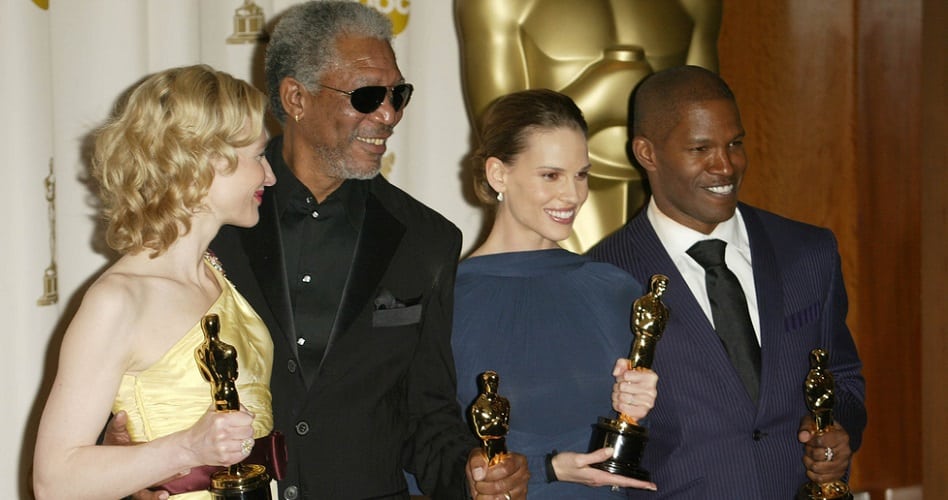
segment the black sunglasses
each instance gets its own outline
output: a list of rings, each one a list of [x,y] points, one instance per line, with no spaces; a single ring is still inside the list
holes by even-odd
[[[365,114],[372,113],[380,107],[389,91],[391,91],[391,103],[393,108],[397,112],[404,108],[408,103],[413,93],[413,84],[404,83],[396,85],[392,87],[378,86],[368,86],[355,89],[351,91],[347,91],[331,87],[321,84],[317,84],[324,88],[349,96],[352,107],[359,112]]]

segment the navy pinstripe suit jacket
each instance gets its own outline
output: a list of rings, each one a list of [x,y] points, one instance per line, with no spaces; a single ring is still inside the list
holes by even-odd
[[[663,338],[658,342],[653,367],[659,377],[657,403],[646,419],[650,434],[643,462],[659,489],[658,493],[631,491],[632,498],[717,499],[791,499],[800,485],[807,481],[802,461],[803,447],[796,438],[800,420],[807,412],[802,390],[811,348],[827,348],[837,387],[835,417],[849,433],[852,449],[858,449],[866,422],[861,364],[845,320],[848,306],[836,241],[830,230],[794,221],[743,204],[739,205],[749,236],[760,319],[762,367],[759,404],[755,405],[746,392],[717,335],[658,238],[644,211],[588,252],[595,259],[616,264],[645,284],[653,273],[663,273],[671,279],[663,298],[671,313]]]

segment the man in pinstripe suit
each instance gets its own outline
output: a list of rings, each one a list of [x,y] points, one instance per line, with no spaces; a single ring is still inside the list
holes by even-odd
[[[845,476],[866,423],[861,363],[845,321],[848,305],[835,238],[829,230],[790,220],[738,202],[738,193],[746,167],[742,126],[736,101],[726,83],[718,75],[699,67],[685,66],[668,69],[646,78],[633,95],[627,148],[630,158],[646,172],[652,195],[646,208],[627,225],[589,251],[593,258],[620,266],[642,282],[659,272],[671,278],[664,299],[671,312],[663,340],[657,346],[653,368],[659,376],[659,396],[648,418],[650,437],[643,460],[659,492],[630,492],[632,498],[719,499],[790,499],[807,479],[825,483]],[[750,376],[756,379],[752,390],[716,330],[703,267],[687,251],[697,242],[710,239],[723,240],[725,264],[741,284],[753,333],[747,332],[758,360]],[[835,408],[836,424],[818,435],[804,400],[803,383],[808,371],[809,352],[819,346],[830,352],[829,368],[836,380]]]

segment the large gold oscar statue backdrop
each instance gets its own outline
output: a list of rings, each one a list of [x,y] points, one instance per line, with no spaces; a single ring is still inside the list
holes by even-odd
[[[641,175],[631,166],[625,152],[628,99],[632,87],[651,72],[682,64],[694,64],[718,71],[717,40],[721,22],[722,0],[457,0],[455,5],[460,42],[465,98],[473,126],[477,129],[480,115],[492,100],[509,92],[531,88],[549,88],[569,95],[582,109],[589,124],[589,150],[592,166],[589,197],[576,222],[573,234],[562,246],[577,252],[583,252],[623,224],[629,215],[641,207],[645,199]]]

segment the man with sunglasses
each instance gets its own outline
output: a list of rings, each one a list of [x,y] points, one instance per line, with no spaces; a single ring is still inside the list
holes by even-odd
[[[516,454],[489,469],[455,401],[456,383],[450,340],[454,277],[461,243],[461,233],[452,223],[378,176],[387,141],[412,97],[413,87],[402,78],[391,45],[391,25],[386,17],[356,1],[316,1],[297,5],[284,12],[272,34],[264,60],[271,110],[283,126],[283,135],[272,138],[265,153],[279,182],[263,196],[260,224],[250,230],[227,228],[211,246],[232,280],[269,326],[274,345],[274,367],[271,380],[275,427],[287,435],[288,469],[279,484],[279,496],[286,499],[409,498],[403,471],[414,473],[425,493],[434,498],[522,498],[526,492],[526,458]]]

